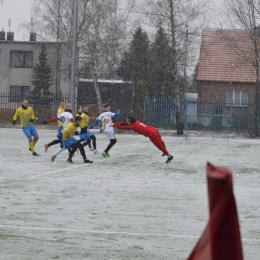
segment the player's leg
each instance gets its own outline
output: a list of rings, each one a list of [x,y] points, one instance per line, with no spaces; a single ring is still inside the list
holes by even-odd
[[[39,138],[38,132],[37,131],[35,127],[36,126],[30,126],[30,132],[33,137],[34,137],[33,140],[33,146],[34,148]]]
[[[109,150],[115,145],[117,141],[114,135],[114,132],[110,131],[112,132],[106,132],[106,135],[109,140],[109,143],[107,147],[102,154],[103,157],[110,157]]]
[[[91,134],[90,135],[90,140],[92,141],[93,149],[96,150],[96,139],[95,135]]]
[[[52,155],[51,160],[52,161],[56,160],[55,159],[58,155],[59,154],[64,151],[68,149],[64,146],[62,147],[61,147],[56,151],[54,155]]]
[[[77,148],[76,146],[76,149],[79,149],[80,152],[84,161],[84,163],[93,163],[93,161],[87,159],[83,145],[78,141],[76,144]]]
[[[78,140],[74,139],[76,138],[70,138],[72,139],[68,139],[64,141],[64,146],[67,147],[68,151],[69,149],[69,159],[68,157],[67,162],[72,163],[73,163],[72,158],[74,154],[77,149],[77,145],[76,144]]]
[[[45,151],[46,153],[48,149],[48,148],[53,145],[60,143],[60,140],[58,139],[57,139],[53,140],[53,141],[49,143],[44,145]]]
[[[57,137],[59,139],[56,139],[49,143],[44,145],[45,152],[47,153],[48,148],[53,145],[55,145],[59,143],[60,143],[59,136],[59,135],[63,129],[63,126],[58,126],[58,130]]]
[[[88,133],[84,133],[79,135],[80,139],[79,141],[84,143],[82,144],[85,148],[86,145],[89,145],[90,141],[90,135]]]
[[[161,135],[151,135],[151,137],[149,137],[151,141],[157,148],[163,152],[163,154],[167,156],[166,164],[167,163],[169,163],[173,158],[174,157],[170,154],[169,153],[167,149],[166,150],[165,142],[162,140]]]
[[[26,137],[27,137],[29,149],[35,157],[36,156],[38,155],[34,150],[33,140],[33,136],[31,134],[30,127],[22,127],[22,130]]]
[[[162,139],[160,134],[156,128],[155,127],[154,131],[150,132],[149,136],[148,136],[150,140],[157,148],[163,152],[163,154],[168,155],[169,153],[166,148],[164,141]]]
[[[91,134],[90,140],[91,139],[92,140],[92,144],[94,153],[94,155],[96,155],[100,154],[97,149],[96,146],[96,139],[95,135]]]
[[[84,141],[86,140],[84,139],[83,138],[84,142],[82,143],[83,147],[84,147],[88,145],[90,147],[91,147],[91,143],[90,145],[91,141],[91,140]],[[82,141],[82,139],[79,140]]]
[[[90,138],[87,142],[87,144],[89,148],[90,151],[93,151],[94,149],[93,147],[92,149],[91,140]]]

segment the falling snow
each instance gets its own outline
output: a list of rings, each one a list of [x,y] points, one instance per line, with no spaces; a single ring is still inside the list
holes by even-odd
[[[0,169],[1,187],[0,210],[1,214],[0,227],[0,259],[63,259],[186,259],[200,236],[208,220],[208,210],[207,189],[205,169],[208,161],[217,166],[227,167],[233,174],[234,191],[238,210],[244,257],[245,260],[254,260],[260,257],[260,233],[259,229],[260,215],[260,176],[259,172],[260,140],[209,140],[203,141],[167,135],[162,136],[170,153],[174,155],[174,160],[169,164],[165,164],[166,158],[161,156],[161,152],[145,137],[137,134],[116,134],[118,142],[110,151],[111,158],[104,158],[100,155],[96,156],[86,148],[87,157],[94,160],[93,164],[84,165],[80,154],[74,160],[73,166],[67,163],[67,152],[61,153],[54,162],[49,159],[59,146],[49,148],[48,153],[44,152],[43,145],[56,137],[56,131],[39,130],[40,139],[35,148],[40,157],[33,157],[28,150],[26,139],[21,130],[0,129],[1,140]],[[102,152],[108,143],[103,133],[97,136],[97,148]]]

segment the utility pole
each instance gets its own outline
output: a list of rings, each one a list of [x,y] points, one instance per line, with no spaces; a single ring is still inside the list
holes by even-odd
[[[58,2],[58,14],[57,29],[56,46],[56,70],[55,87],[55,103],[57,106],[58,100],[58,99],[60,88],[60,47],[61,49],[60,40],[60,0]]]
[[[187,56],[188,40],[188,25],[185,25],[186,29],[185,41],[184,60],[184,77],[183,92],[183,96],[185,99],[185,94],[187,90]]]
[[[78,0],[74,0],[73,17],[73,31],[72,50],[71,66],[70,81],[70,102],[72,106],[73,113],[74,113],[75,107],[75,77],[76,59],[77,40],[77,22],[78,4]]]

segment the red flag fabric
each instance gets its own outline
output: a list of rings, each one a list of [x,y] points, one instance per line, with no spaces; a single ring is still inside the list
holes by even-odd
[[[243,260],[242,246],[241,241],[238,218],[236,204],[233,192],[232,175],[228,169],[214,166],[208,162],[207,167],[207,176],[208,190],[209,206],[210,218],[202,235],[187,260]]]

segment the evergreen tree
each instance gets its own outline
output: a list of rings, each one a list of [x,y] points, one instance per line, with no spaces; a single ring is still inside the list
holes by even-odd
[[[149,58],[150,44],[149,39],[147,33],[143,31],[139,26],[133,35],[133,39],[130,45],[129,51],[125,52],[119,68],[117,71],[117,75],[127,80],[128,79],[133,82],[137,82],[141,81],[147,84],[149,81],[149,71],[148,73],[149,66]]]
[[[131,75],[130,58],[131,60],[130,55],[130,51],[123,53],[123,57],[120,63],[120,65],[118,69],[117,70],[117,75],[121,77],[125,81],[130,81],[131,79]]]
[[[125,52],[119,68],[117,71],[117,75],[121,77],[125,80],[130,80],[134,85],[134,100],[133,105],[134,103],[133,109],[136,115],[142,115],[143,103],[144,97],[148,95],[148,90],[150,85],[149,72],[149,64],[150,46],[150,42],[147,33],[143,31],[141,27],[138,27],[133,35],[133,39],[130,45],[129,51]]]
[[[133,39],[130,46],[130,72],[131,80],[135,79],[135,81],[142,81],[147,84],[149,81],[149,71],[148,73],[149,65],[149,56],[150,44],[149,39],[147,33],[143,31],[141,27],[138,27],[133,36]]]
[[[151,53],[150,68],[152,87],[151,94],[155,96],[163,96],[161,95],[170,96],[174,96],[174,89],[172,89],[173,75],[171,70],[172,62],[172,53],[171,49],[170,42],[164,30],[160,27],[157,31],[155,36],[155,40],[151,48]]]
[[[49,95],[50,93],[49,88],[52,84],[51,79],[51,73],[52,73],[50,65],[48,63],[47,52],[45,44],[43,44],[41,48],[41,52],[39,54],[39,61],[33,68],[32,80],[31,82],[34,87],[33,93],[36,95],[41,94],[45,95]]]

